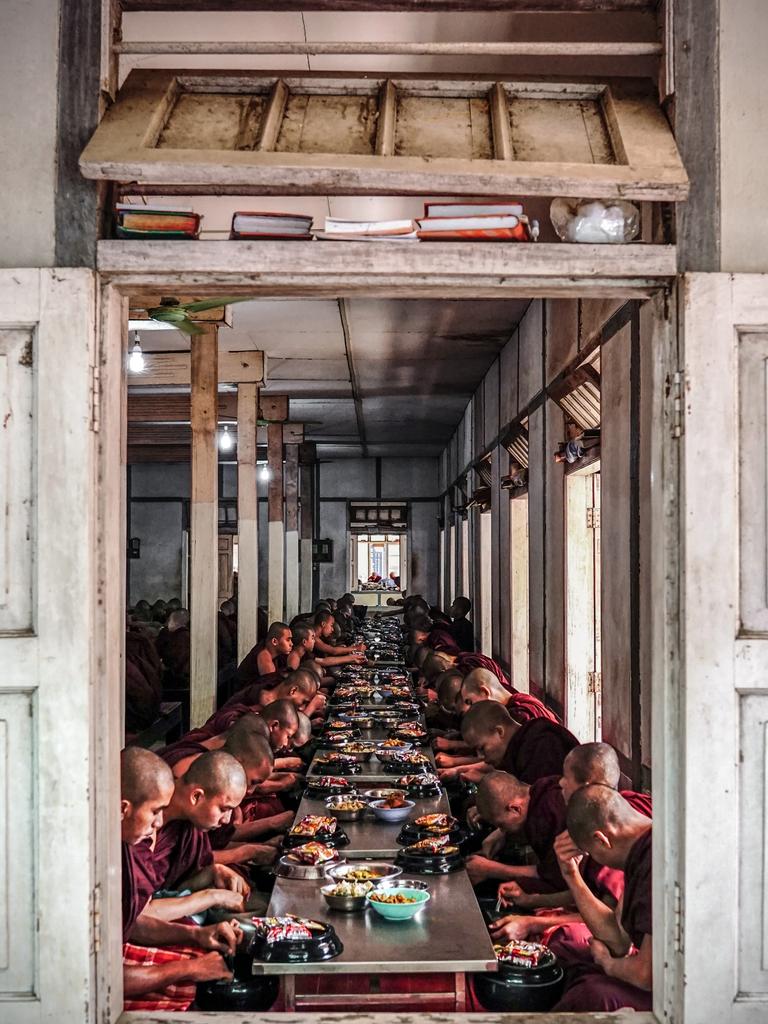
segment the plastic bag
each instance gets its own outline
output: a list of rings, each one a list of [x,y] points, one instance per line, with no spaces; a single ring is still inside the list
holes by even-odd
[[[591,200],[558,198],[552,201],[550,208],[551,221],[558,236],[564,241],[574,243],[609,244],[625,244],[632,241],[639,233],[640,217],[637,207],[625,200]]]

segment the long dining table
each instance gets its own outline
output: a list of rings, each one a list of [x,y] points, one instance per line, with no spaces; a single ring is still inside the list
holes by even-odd
[[[332,960],[302,964],[253,962],[254,975],[280,975],[285,1010],[291,1011],[307,1005],[328,1009],[354,1003],[370,1009],[383,1008],[403,999],[423,1007],[445,1003],[449,998],[456,1012],[466,1010],[466,973],[496,971],[497,964],[488,930],[464,867],[444,875],[401,875],[428,882],[431,900],[413,920],[395,922],[386,920],[369,908],[361,912],[342,912],[329,909],[320,891],[327,879],[311,880],[277,877],[267,911],[268,916],[292,915],[324,920],[333,925],[343,945],[343,952]],[[382,822],[368,810],[358,822],[339,822],[351,842],[340,851],[346,860],[393,860],[401,847],[396,840],[402,824]],[[336,976],[344,974],[412,976],[406,996],[376,991],[352,995],[336,991],[305,993],[297,992],[297,980],[307,976]],[[362,763],[362,773],[348,776],[359,792],[395,785],[397,777],[384,772],[384,764],[374,757]],[[452,976],[452,992],[419,989],[415,976],[438,973]],[[426,813],[451,811],[444,790],[439,797],[414,800],[413,817]],[[325,813],[324,802],[304,795],[297,812],[297,820],[308,814]],[[387,737],[384,729],[364,730],[362,740],[376,742]],[[322,773],[315,756],[307,773],[309,779]],[[430,747],[423,750],[434,761]]]

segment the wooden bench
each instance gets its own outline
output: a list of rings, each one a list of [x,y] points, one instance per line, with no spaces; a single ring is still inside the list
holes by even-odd
[[[182,706],[180,701],[173,701],[160,704],[160,713],[154,722],[131,740],[132,744],[149,749],[159,744],[166,745],[181,738],[183,729],[182,716]]]

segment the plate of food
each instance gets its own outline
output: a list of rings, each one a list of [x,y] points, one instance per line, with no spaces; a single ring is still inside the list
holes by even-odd
[[[331,909],[346,912],[363,911],[366,907],[366,897],[373,888],[374,883],[369,880],[362,881],[346,880],[332,882],[321,887],[320,891],[327,904]]]
[[[449,839],[449,835],[438,838],[430,839],[422,839],[399,851],[396,858],[396,863],[406,871],[427,874],[442,874],[457,870],[462,867],[463,863],[459,847]]]
[[[343,946],[333,927],[325,922],[287,915],[279,917],[254,917],[255,936],[251,946],[251,951],[256,959],[268,963],[306,963],[324,961],[338,956],[343,950]]]
[[[362,770],[362,764],[357,758],[340,751],[331,751],[316,758],[313,767],[313,774],[322,776],[329,775],[339,775],[360,774]]]
[[[337,819],[331,815],[306,815],[295,823],[283,838],[283,849],[291,849],[302,846],[309,841],[318,842],[333,847],[348,846],[349,840],[343,830],[339,827]]]
[[[330,795],[350,794],[355,792],[355,787],[349,780],[340,776],[323,775],[325,776],[313,777],[308,780],[308,785],[304,795],[311,799],[325,799]]]
[[[406,819],[415,805],[413,801],[408,800],[402,792],[398,790],[392,792],[389,796],[381,800],[372,800],[369,805],[376,817],[385,822],[392,823],[400,822]]]
[[[450,838],[451,843],[459,847],[467,839],[467,834],[456,818],[444,813],[432,813],[419,816],[405,823],[397,838],[397,842],[405,846],[409,846],[421,840],[437,838],[445,836]]]
[[[342,858],[337,849],[323,843],[310,841],[284,854],[278,861],[275,873],[280,877],[300,879],[316,879],[324,877],[326,867],[341,865]]]
[[[328,797],[325,801],[325,806],[329,814],[333,816],[340,821],[357,821],[361,819],[368,805],[367,801],[356,795],[339,795]]]
[[[430,773],[426,774],[420,774],[407,774],[400,777],[397,781],[397,785],[403,787],[410,797],[427,798],[440,795],[442,791],[442,786],[438,776]]]
[[[425,754],[413,751],[397,752],[389,757],[383,767],[383,771],[387,774],[433,774],[433,764]]]
[[[356,861],[333,865],[329,865],[325,871],[325,876],[333,881],[369,881],[377,884],[397,878],[402,874],[402,869],[389,862],[383,861]]]

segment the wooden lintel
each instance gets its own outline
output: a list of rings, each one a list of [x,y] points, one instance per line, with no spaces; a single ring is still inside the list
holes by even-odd
[[[190,422],[190,395],[177,393],[163,394],[151,394],[130,392],[128,396],[128,423],[170,423],[185,424]],[[219,423],[223,420],[237,421],[237,394],[233,392],[220,392],[218,396],[218,413]]]
[[[190,319],[196,323],[215,323],[221,326],[232,327],[232,305],[227,305],[190,314]],[[142,307],[130,308],[129,313],[130,320],[150,321],[147,309],[160,306],[163,298],[169,297],[158,292],[154,296],[146,295]],[[194,294],[187,293],[179,294],[175,293],[171,296],[177,303],[184,304],[200,301],[210,296],[198,292]]]
[[[449,12],[460,11],[481,12],[504,11],[517,13],[650,12],[655,10],[658,0],[279,0],[190,0],[120,0],[123,11],[219,11],[223,12],[246,11],[289,11],[394,12]]]
[[[191,476],[191,577],[190,600],[191,626],[190,681],[190,723],[192,727],[200,725],[211,715],[215,707],[217,674],[218,544],[218,460],[216,434],[217,428],[217,345],[216,328],[212,326],[192,339],[191,368],[192,469]]]
[[[145,370],[139,374],[129,374],[128,385],[134,387],[173,385],[189,385],[191,380],[191,360],[189,352],[149,352],[144,354]],[[264,354],[258,350],[245,352],[220,352],[218,358],[218,383],[238,384],[245,383],[263,384]]]
[[[289,396],[285,395],[264,395],[263,393],[260,397],[260,419],[272,422],[282,422],[288,420],[289,410]]]

